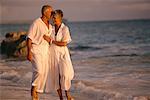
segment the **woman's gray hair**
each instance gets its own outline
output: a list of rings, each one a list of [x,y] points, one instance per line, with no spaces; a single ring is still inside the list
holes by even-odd
[[[52,14],[53,16],[58,15],[62,18],[63,18],[63,11],[59,9],[54,11],[53,12]]]

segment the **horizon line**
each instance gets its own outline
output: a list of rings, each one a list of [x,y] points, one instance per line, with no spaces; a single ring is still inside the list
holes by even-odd
[[[83,20],[75,21],[71,21],[67,20],[67,23],[76,23],[80,22],[78,23],[83,22],[101,22],[114,21],[128,21],[141,20],[150,20],[150,18],[132,18],[134,19],[130,18],[132,19],[115,19],[101,20],[91,20],[87,21],[89,20],[85,20],[81,21]],[[35,20],[27,20],[25,21],[12,21],[4,22],[0,22],[0,25],[11,24],[33,24],[31,23]]]

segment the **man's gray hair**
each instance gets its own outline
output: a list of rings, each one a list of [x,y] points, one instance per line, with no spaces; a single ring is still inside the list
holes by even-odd
[[[46,10],[53,7],[49,6],[51,5],[45,5],[44,6],[43,5],[41,10],[42,16]]]

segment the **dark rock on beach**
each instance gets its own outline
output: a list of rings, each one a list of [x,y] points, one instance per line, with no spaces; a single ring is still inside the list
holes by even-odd
[[[8,57],[25,57],[27,53],[26,40],[27,32],[9,32],[11,33],[6,33],[5,38],[1,43],[1,53],[2,55],[6,55]]]

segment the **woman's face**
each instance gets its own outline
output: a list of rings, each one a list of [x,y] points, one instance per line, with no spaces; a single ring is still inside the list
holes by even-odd
[[[53,16],[53,22],[55,25],[59,25],[62,21],[62,18],[58,15],[57,14]]]

